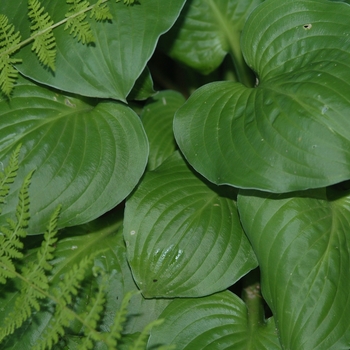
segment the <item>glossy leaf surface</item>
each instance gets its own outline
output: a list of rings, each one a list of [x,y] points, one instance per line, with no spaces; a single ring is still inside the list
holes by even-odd
[[[142,112],[141,117],[142,122],[149,140],[150,147],[150,151],[148,163],[148,169],[153,170],[158,166],[169,156],[175,151],[176,147],[172,129],[174,115],[178,108],[185,102],[185,98],[180,93],[173,91],[162,91],[158,93],[147,103]]]
[[[295,197],[270,196],[265,198],[256,192],[243,191],[238,198],[238,207],[243,226],[252,244],[257,256],[262,276],[262,293],[273,312],[284,349],[348,349],[350,345],[350,325],[348,316],[350,311],[350,282],[349,278],[350,260],[350,198],[349,193],[328,191],[328,199],[320,190],[318,194],[319,199],[305,197],[309,193],[294,193]]]
[[[268,0],[258,7],[251,15],[245,25],[242,36],[242,50],[247,63],[257,74],[259,85],[255,88],[247,88],[239,83],[221,82],[208,85],[196,91],[176,115],[174,125],[176,140],[191,165],[209,180],[217,184],[230,184],[241,188],[260,189],[273,192],[282,192],[327,186],[350,178],[350,121],[348,117],[350,109],[350,21],[350,6],[344,3],[319,0],[306,0],[288,1]]]
[[[82,284],[78,295],[74,300],[74,311],[82,315],[97,292],[97,286],[101,281],[102,276],[107,276],[108,283],[106,291],[106,300],[104,304],[104,309],[101,315],[100,328],[101,332],[108,332],[112,326],[116,312],[120,309],[121,303],[125,294],[130,291],[138,291],[133,279],[126,258],[125,246],[119,228],[123,222],[117,217],[110,216],[82,226],[66,229],[63,234],[67,237],[58,242],[55,253],[55,258],[52,262],[53,268],[50,280],[52,287],[56,286],[62,278],[74,265],[79,263],[83,258],[96,253],[91,271],[96,270],[99,276],[95,277],[90,273]],[[32,348],[37,343],[52,317],[52,303],[47,303],[40,312],[36,312],[30,320],[2,343],[2,350],[19,350]],[[170,300],[145,300],[139,293],[132,297],[128,307],[128,317],[122,333],[133,334],[142,331],[146,325],[155,320],[168,304]],[[78,348],[81,342],[81,324],[77,321],[72,321],[66,335],[60,341],[61,346],[57,345],[56,349],[62,349],[66,344],[70,350]],[[18,292],[7,289],[5,293],[2,289],[2,298],[0,298],[0,306],[5,311],[1,315],[6,315],[7,311],[13,307],[14,301]],[[27,261],[32,261],[38,249],[32,249],[26,257]],[[97,343],[95,349],[106,349],[105,343]]]
[[[124,237],[127,247],[127,256],[135,280],[145,297],[156,297],[201,296],[224,290],[256,266],[256,260],[249,243],[241,227],[232,191],[228,188],[211,187],[192,171],[177,152],[155,170],[146,174],[141,183],[126,204],[124,227]]]
[[[253,329],[249,327],[249,318],[246,307],[243,301],[231,292],[226,291],[203,298],[191,299],[175,299],[171,303],[163,312],[160,317],[165,319],[164,323],[158,327],[152,330],[149,341],[148,348],[161,343],[175,344],[177,350],[190,350],[194,349],[209,350],[217,350],[232,349],[243,350],[250,349],[258,350],[262,349],[277,350],[281,349],[275,330],[274,322],[272,318],[268,320],[265,324]]]
[[[30,188],[30,208],[31,218],[28,234],[36,234],[45,231],[48,219],[59,203],[63,205],[58,227],[72,226],[89,221],[101,215],[122,201],[136,185],[143,173],[147,162],[148,152],[148,142],[141,123],[137,115],[123,104],[110,102],[95,104],[93,100],[85,102],[70,96],[62,95],[35,85],[21,78],[10,101],[0,100],[0,158],[4,165],[15,147],[21,142],[20,167],[17,179],[13,186],[6,206],[0,218],[1,225],[8,215],[14,215],[19,188],[25,176],[35,168]]]
[[[262,2],[262,0],[223,0],[219,1],[211,0],[196,0],[187,2],[174,26],[161,40],[161,44],[170,56],[203,73],[210,73],[220,65],[227,53],[236,54],[243,61],[239,46],[240,34],[247,17],[254,8]]]
[[[32,53],[30,44],[18,52],[18,57],[24,58],[23,63],[17,67],[23,74],[39,82],[70,92],[86,96],[118,99],[124,101],[131,90],[136,79],[140,76],[155,48],[159,36],[170,28],[176,19],[185,0],[170,0],[165,2],[161,0],[146,0],[131,6],[126,6],[122,2],[109,1],[108,5],[113,16],[113,21],[99,22],[89,19],[89,12],[87,18],[90,23],[95,40],[94,44],[84,45],[69,34],[69,30],[65,31],[63,25],[54,30],[57,49],[56,68],[54,73],[41,65],[36,56]],[[2,2],[1,11],[21,32],[23,38],[29,37],[29,23],[27,15],[27,1],[23,0],[15,1],[7,0]],[[68,5],[63,0],[41,0],[42,4],[55,22],[60,22],[68,11]],[[166,16],[158,15],[166,12]]]

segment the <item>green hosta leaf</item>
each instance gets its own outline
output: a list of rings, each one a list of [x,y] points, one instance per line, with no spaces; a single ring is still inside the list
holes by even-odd
[[[190,350],[194,349],[209,350],[225,350],[229,349],[242,350],[250,349],[259,350],[263,349],[274,350],[281,349],[275,330],[274,320],[271,317],[266,323],[252,329],[249,326],[249,318],[246,307],[243,301],[231,292],[226,291],[217,294],[202,298],[192,299],[175,299],[171,303],[163,312],[159,317],[165,319],[164,323],[152,330],[148,345],[149,350],[157,344],[162,343],[175,344],[177,350]]]
[[[174,115],[177,109],[185,102],[185,98],[180,93],[173,91],[164,91],[157,93],[144,108],[141,115],[141,119],[149,140],[150,146],[150,153],[148,163],[148,169],[153,170],[175,151],[176,147],[172,129]]]
[[[96,104],[91,101],[83,101],[73,97],[62,95],[40,87],[21,79],[10,102],[4,100],[0,101],[0,160],[6,164],[7,159],[16,146],[21,142],[20,167],[17,178],[11,189],[7,204],[3,210],[0,221],[2,225],[6,217],[14,213],[18,190],[25,175],[35,168],[30,188],[30,207],[31,219],[29,223],[28,234],[44,232],[49,217],[58,204],[62,204],[62,211],[59,220],[59,227],[71,226],[92,220],[112,208],[126,197],[138,182],[146,166],[148,153],[148,143],[141,123],[137,115],[130,109],[122,104],[109,102]]]
[[[348,117],[350,109],[350,21],[350,6],[343,3],[318,0],[300,0],[292,1],[268,0],[253,11],[244,28],[242,38],[242,50],[248,64],[258,75],[258,87],[251,90],[238,83],[221,82],[208,85],[196,91],[176,115],[174,124],[175,134],[179,146],[195,169],[215,184],[230,184],[238,187],[260,189],[275,192],[285,192],[302,189],[321,187],[339,182],[350,177],[350,122]]]
[[[246,19],[252,10],[263,1],[261,0],[223,0],[219,1],[211,0],[196,0],[185,3],[186,4],[173,28],[165,35],[161,41],[163,47],[171,57],[175,58],[196,69],[204,73],[209,73],[219,66],[227,53],[237,54],[237,58],[243,63],[243,55],[239,52],[240,48],[239,42],[242,29]]]
[[[150,97],[156,93],[154,89],[153,88],[153,81],[149,70],[147,66],[135,83],[132,90],[128,96],[128,100],[136,100],[140,101],[148,99]]]
[[[124,237],[127,247],[128,260],[135,280],[145,297],[156,297],[201,296],[210,294],[227,288],[250,270],[256,266],[256,261],[250,245],[241,228],[235,203],[229,190],[209,185],[191,171],[180,155],[176,152],[153,171],[146,174],[138,188],[128,200],[126,204],[124,227]]]
[[[62,90],[87,96],[109,98],[124,100],[131,90],[136,80],[144,69],[147,62],[153,53],[159,36],[168,30],[177,18],[185,0],[146,0],[132,6],[126,6],[121,2],[117,2],[110,0],[108,5],[113,16],[112,21],[103,21],[97,22],[88,15],[86,19],[90,24],[95,40],[93,44],[85,45],[69,34],[69,28],[66,32],[63,25],[53,31],[56,38],[57,55],[55,65],[56,69],[54,74],[39,63],[29,46],[22,49],[18,55],[26,58],[17,68],[25,75],[37,81],[57,88]],[[27,16],[27,0],[2,0],[1,7],[1,12],[7,16],[10,22],[20,29],[23,39],[29,36],[29,24]],[[62,21],[70,7],[62,0],[41,0],[42,4],[55,22]]]
[[[348,349],[350,345],[350,325],[348,316],[350,312],[350,281],[348,277],[350,266],[350,196],[337,193],[318,199],[304,197],[308,193],[295,193],[295,197],[285,197],[272,196],[264,198],[261,194],[243,191],[238,200],[238,207],[243,225],[257,255],[262,275],[262,292],[274,314],[282,343],[285,349]]]

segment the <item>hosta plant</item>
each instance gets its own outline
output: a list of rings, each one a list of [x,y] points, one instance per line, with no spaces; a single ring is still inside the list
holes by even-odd
[[[167,347],[179,349],[307,349],[350,349],[350,237],[350,119],[350,7],[347,1],[315,0],[153,0],[131,1],[33,0],[16,2],[4,0],[0,12],[0,171],[2,252],[0,258],[0,332],[3,349],[45,348],[60,349],[155,349]]]

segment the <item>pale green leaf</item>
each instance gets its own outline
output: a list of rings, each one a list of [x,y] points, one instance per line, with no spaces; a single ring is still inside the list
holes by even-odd
[[[148,143],[140,120],[132,110],[121,103],[86,101],[47,90],[21,78],[9,105],[6,100],[0,101],[0,158],[6,164],[7,159],[18,144],[22,144],[20,159],[21,165],[15,182],[12,187],[0,220],[1,225],[8,215],[13,216],[19,188],[25,175],[31,170],[36,169],[29,189],[31,219],[29,223],[28,234],[35,234],[45,231],[49,218],[59,203],[63,205],[57,227],[71,226],[89,221],[108,211],[122,201],[133,189],[142,175],[147,162],[148,152]]]
[[[327,195],[317,192],[293,193],[293,197],[285,196],[265,196],[258,192],[242,191],[238,198],[238,206],[242,223],[257,255],[262,276],[262,293],[274,314],[282,344],[285,349],[311,349],[315,350],[334,349],[348,349],[350,345],[350,325],[348,316],[350,312],[350,281],[348,277],[350,268],[350,197],[348,192],[329,190]],[[308,196],[318,196],[314,198]]]
[[[300,0],[292,1],[268,0],[254,10],[245,24],[242,36],[242,50],[248,65],[257,73],[257,88],[248,88],[239,83],[221,82],[210,84],[196,91],[175,116],[174,129],[176,139],[186,158],[197,171],[216,184],[229,184],[242,188],[259,189],[274,192],[282,192],[327,186],[350,178],[350,121],[349,117],[350,105],[350,21],[350,6],[344,3],[319,0]]]
[[[126,205],[124,227],[124,237],[127,247],[128,260],[135,280],[145,297],[157,297],[202,296],[226,289],[257,265],[250,244],[242,231],[234,199],[234,194],[230,188],[211,186],[191,170],[177,151],[153,171],[146,174],[137,189],[127,201]]]
[[[264,349],[273,350],[281,350],[278,340],[273,319],[271,318],[264,323],[253,329],[249,327],[247,308],[242,300],[232,293],[226,291],[206,297],[190,299],[174,299],[159,317],[164,319],[164,323],[152,329],[148,345],[148,350],[160,343],[176,345],[176,350],[192,350],[196,349],[207,350],[225,350],[229,349],[242,350],[250,349],[253,350],[260,350]]]

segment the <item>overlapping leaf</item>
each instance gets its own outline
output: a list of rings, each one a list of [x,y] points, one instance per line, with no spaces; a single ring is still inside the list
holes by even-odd
[[[164,323],[158,327],[152,330],[148,345],[149,348],[161,343],[175,344],[177,350],[191,350],[195,349],[208,350],[221,350],[228,349],[243,350],[250,349],[259,350],[263,349],[276,350],[281,349],[275,330],[274,322],[272,318],[265,323],[253,329],[249,326],[249,317],[244,302],[235,295],[227,291],[203,298],[191,299],[175,299],[171,303],[163,312],[160,317],[165,319]]]
[[[285,349],[348,349],[350,345],[350,325],[348,316],[350,311],[350,281],[349,277],[350,263],[350,197],[348,193],[338,192],[329,192],[327,197],[318,191],[317,195],[320,199],[306,197],[307,193],[294,193],[294,197],[280,197],[276,196],[264,197],[257,193],[242,192],[238,199],[238,206],[243,226],[257,255],[262,275],[262,292],[274,314],[282,344]]]
[[[254,0],[250,1],[242,0],[223,0],[219,1],[211,0],[196,0],[187,2],[177,21],[171,30],[165,35],[161,41],[161,46],[166,50],[169,55],[204,73],[209,73],[219,66],[228,52],[235,55],[240,62],[238,63],[243,65],[243,59],[240,49],[239,41],[241,32],[246,19],[252,10],[263,1],[261,0]]]
[[[126,204],[124,227],[124,236],[127,246],[127,256],[135,280],[145,297],[158,297],[201,296],[224,290],[257,265],[250,245],[241,227],[232,193],[226,188],[211,187],[192,172],[177,151],[153,171],[146,174],[141,183]]]
[[[87,16],[95,40],[94,44],[84,45],[69,35],[69,31],[64,31],[64,25],[54,30],[54,34],[56,38],[57,54],[54,74],[39,63],[29,46],[22,49],[20,57],[27,57],[18,67],[23,74],[45,84],[58,88],[62,90],[87,96],[109,98],[124,100],[132,88],[136,79],[140,76],[155,48],[159,36],[170,28],[176,19],[182,7],[185,0],[148,0],[127,7],[121,2],[109,1],[109,7],[113,17],[113,21],[97,22]],[[21,0],[15,2],[11,0],[2,1],[1,10],[21,32],[23,37],[29,37],[29,22],[27,16],[27,1]],[[56,23],[64,19],[69,7],[61,0],[42,0],[42,4]]]
[[[180,93],[173,91],[163,91],[155,95],[144,108],[141,115],[141,119],[149,140],[150,146],[150,151],[148,165],[148,169],[152,170],[162,163],[163,161],[175,151],[176,147],[172,129],[174,115],[176,111],[185,101],[184,97]]]
[[[59,94],[37,86],[25,80],[21,80],[10,102],[4,100],[0,102],[0,159],[5,165],[7,159],[18,143],[22,144],[20,160],[21,164],[16,181],[12,187],[6,206],[0,218],[1,225],[9,214],[13,216],[19,187],[27,173],[35,169],[30,188],[31,216],[28,231],[29,235],[44,232],[49,217],[58,204],[63,204],[58,227],[71,226],[89,221],[108,211],[124,199],[136,185],[143,173],[147,162],[148,144],[142,125],[137,115],[130,109],[122,104],[109,102],[94,105],[92,100],[86,102],[72,97]]]
[[[350,6],[344,3],[319,0],[302,0],[292,1],[268,0],[253,11],[244,28],[242,38],[242,50],[247,63],[257,74],[257,88],[247,88],[238,83],[214,83],[196,91],[175,116],[175,135],[181,149],[193,167],[211,181],[217,184],[230,184],[238,187],[258,189],[274,192],[282,192],[327,186],[350,178],[350,121],[348,117],[350,109],[350,21]]]

